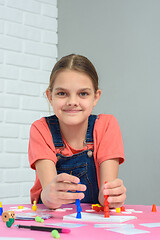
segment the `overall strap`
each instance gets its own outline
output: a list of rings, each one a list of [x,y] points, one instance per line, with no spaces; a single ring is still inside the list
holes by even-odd
[[[56,115],[51,115],[53,116],[45,117],[45,118],[49,128],[52,136],[53,142],[56,148],[60,148],[65,146],[64,145],[61,134],[60,129],[58,118],[57,119]],[[97,115],[90,115],[88,119],[88,126],[86,136],[86,143],[93,143],[93,130],[95,122],[96,118],[97,120]]]
[[[96,118],[97,120],[97,115],[90,115],[88,119],[88,126],[86,136],[86,143],[93,143],[93,131]]]
[[[52,136],[53,142],[56,148],[60,148],[65,146],[64,145],[61,134],[59,124],[58,117],[57,119],[56,115],[51,115],[53,116],[45,117],[45,118],[49,128]]]

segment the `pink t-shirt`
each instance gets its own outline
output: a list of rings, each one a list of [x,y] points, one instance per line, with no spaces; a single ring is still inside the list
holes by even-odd
[[[73,149],[64,139],[65,147],[62,153],[65,156],[70,156],[79,152],[86,150],[87,146],[90,150],[94,147],[94,158],[97,171],[97,178],[99,184],[99,167],[102,162],[110,159],[119,158],[120,165],[124,160],[124,152],[122,136],[118,122],[113,115],[99,114],[95,122],[93,133],[94,145],[88,144],[85,148],[78,150]],[[56,164],[57,160],[56,153],[60,153],[61,149],[55,149],[51,133],[47,124],[45,118],[41,118],[41,119],[34,122],[31,127],[30,133],[29,148],[28,152],[29,160],[31,168],[35,169],[35,161],[42,159],[48,159],[52,161]],[[33,202],[34,200],[38,201],[40,193],[42,189],[40,182],[38,178],[37,173],[35,183],[31,190],[31,201]]]

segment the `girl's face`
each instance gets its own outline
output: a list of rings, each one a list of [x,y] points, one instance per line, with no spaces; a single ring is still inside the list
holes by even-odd
[[[86,122],[88,122],[88,118],[99,99],[102,91],[98,89],[96,93],[95,92],[92,81],[88,75],[72,70],[65,70],[59,73],[58,73],[55,79],[53,86],[52,92],[47,91],[47,96],[53,108],[54,112],[58,118],[60,123],[62,124],[73,126]]]

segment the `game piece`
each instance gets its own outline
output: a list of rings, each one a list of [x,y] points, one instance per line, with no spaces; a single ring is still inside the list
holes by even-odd
[[[81,219],[81,215],[82,209],[80,205],[80,200],[78,199],[76,199],[75,204],[77,207],[77,213],[76,218],[77,218]],[[80,182],[79,183],[80,185]],[[77,192],[78,192],[78,191],[77,190]]]
[[[121,212],[121,208],[116,208],[116,212],[119,213]]]
[[[36,216],[35,219],[36,222],[40,222],[43,223],[44,221],[44,219],[40,218],[42,217]]]
[[[104,213],[105,211],[104,216],[106,218],[110,217],[109,216],[109,203],[107,199],[108,199],[108,195],[104,195],[105,200],[104,201],[104,206],[105,204],[104,209]],[[108,181],[105,181],[105,185],[107,182]]]
[[[5,222],[6,222],[6,226],[9,227],[11,227],[15,220],[15,215],[14,211],[5,211],[7,212],[3,212],[2,215],[2,221]]]
[[[80,200],[78,199],[76,199],[76,203],[75,203],[77,207],[77,213],[76,218],[81,218],[81,213],[82,209],[80,205]]]
[[[154,203],[152,207],[152,212],[157,212],[156,205]]]
[[[33,203],[32,210],[35,211],[37,210],[36,201],[33,201]]]
[[[51,233],[51,236],[57,239],[61,237],[60,236],[57,230],[53,230]]]
[[[77,208],[77,212],[82,212],[82,209],[80,205],[78,205]]]
[[[81,219],[81,212],[77,212],[76,218]]]
[[[9,219],[12,219],[10,218],[15,219],[15,215],[14,211],[5,211],[7,212],[3,212],[2,215],[2,221],[5,222],[9,221]]]
[[[3,211],[2,203],[0,201],[0,217],[2,215]]]
[[[106,212],[109,212],[109,206],[106,205],[104,208],[105,213]]]
[[[125,207],[123,205],[121,208],[121,211],[125,211]]]
[[[108,218],[109,216],[109,211],[106,211],[104,215],[105,218]]]
[[[99,204],[92,204],[92,209],[96,211],[97,212],[104,211],[104,207]]]
[[[15,220],[14,218],[9,218],[9,221],[6,221],[6,225],[7,227],[11,227]]]
[[[104,211],[104,207],[102,205],[100,208],[101,211]]]
[[[18,209],[23,209],[23,206],[18,206]]]

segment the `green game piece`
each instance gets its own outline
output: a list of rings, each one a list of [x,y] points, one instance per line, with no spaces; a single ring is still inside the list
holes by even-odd
[[[43,223],[44,221],[44,219],[40,218],[42,217],[36,216],[35,219],[36,222],[40,222]]]
[[[56,238],[56,239],[60,238],[60,236],[57,230],[53,230],[51,233],[52,237]]]
[[[10,228],[14,222],[14,218],[9,218],[9,221],[6,222],[6,226]]]
[[[41,217],[37,216],[35,218],[36,223],[37,222],[41,222]]]

